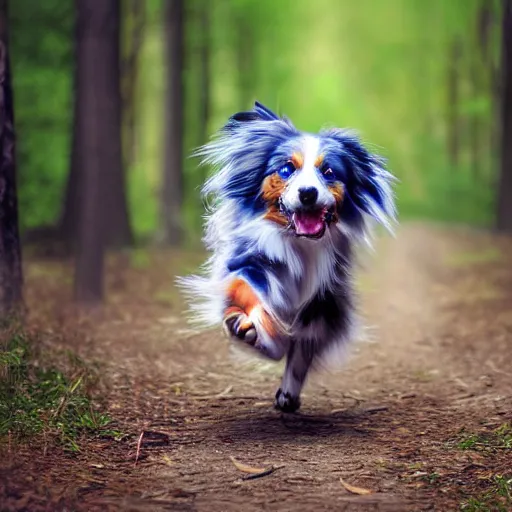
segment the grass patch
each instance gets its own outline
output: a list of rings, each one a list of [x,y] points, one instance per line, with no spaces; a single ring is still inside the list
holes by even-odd
[[[424,481],[425,481],[432,485],[438,482],[441,476],[440,474],[434,471],[428,474],[423,477]]]
[[[466,512],[509,512],[512,508],[512,475],[505,476],[503,475],[496,475],[491,480],[492,484],[490,489],[477,497],[471,497],[462,503],[460,509]]]
[[[37,341],[18,328],[2,330],[0,342],[0,442],[4,442],[9,436],[22,442],[35,435],[44,435],[47,440],[52,439],[69,451],[80,451],[79,441],[85,436],[108,436],[117,437],[121,433],[108,428],[111,423],[110,417],[94,408],[89,391],[96,380],[95,372],[74,354],[67,355],[65,364],[58,368],[47,362],[48,355],[43,356],[37,348]]]
[[[504,423],[493,431],[475,434],[467,434],[463,433],[457,444],[458,448],[462,450],[479,450],[484,451],[507,450],[512,450],[512,423]]]
[[[503,253],[497,248],[490,248],[476,252],[461,252],[452,254],[446,258],[445,263],[450,266],[457,267],[462,267],[488,263],[494,263],[503,261]]]

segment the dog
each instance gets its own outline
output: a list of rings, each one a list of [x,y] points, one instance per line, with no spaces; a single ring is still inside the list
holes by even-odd
[[[221,325],[231,340],[275,361],[287,358],[281,385],[275,396],[275,408],[291,413],[299,409],[301,391],[311,368],[327,356],[333,348],[344,347],[352,338],[357,319],[353,278],[355,245],[368,239],[372,220],[391,230],[397,218],[393,190],[394,176],[386,169],[384,159],[370,152],[351,131],[334,128],[311,134],[299,131],[288,118],[279,116],[257,101],[252,110],[235,113],[213,139],[195,153],[217,170],[203,187],[203,196],[214,201],[206,217],[204,242],[211,255],[203,268],[203,274],[181,278],[178,283],[187,294],[194,319],[206,327]]]

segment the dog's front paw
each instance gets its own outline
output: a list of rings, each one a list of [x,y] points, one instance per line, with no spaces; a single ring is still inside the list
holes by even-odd
[[[226,314],[223,323],[224,329],[228,337],[235,338],[252,346],[255,344],[257,337],[256,329],[253,323],[245,313],[239,309]]]
[[[299,396],[295,397],[279,388],[276,394],[275,399],[275,408],[284,412],[289,413],[293,413],[297,411],[300,407],[301,404]]]

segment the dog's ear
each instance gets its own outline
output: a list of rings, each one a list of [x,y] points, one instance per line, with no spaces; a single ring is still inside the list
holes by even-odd
[[[395,179],[393,175],[386,170],[385,160],[381,157],[370,152],[366,149],[355,135],[343,130],[334,129],[326,133],[327,137],[335,141],[346,170],[345,175],[345,191],[346,197],[342,207],[346,211],[341,213],[342,218],[352,218],[357,223],[358,210],[368,214],[389,229],[391,229],[391,221],[395,220],[396,214],[392,184]]]
[[[279,116],[267,107],[257,101],[256,100],[254,107],[254,112],[256,112],[262,120],[280,120]]]
[[[207,182],[203,188],[203,195],[211,194],[217,197],[235,199],[254,210],[263,206],[260,196],[261,184],[265,176],[265,172],[269,161],[273,153],[280,144],[299,133],[287,118],[282,118],[257,101],[252,111],[246,112],[240,112],[232,116],[224,127],[210,142],[197,150],[195,154],[204,158],[203,162],[214,166],[218,170]]]
[[[257,101],[256,101],[252,111],[245,111],[239,112],[231,116],[225,128],[229,130],[234,128],[240,124],[238,123],[245,123],[255,121],[276,121],[280,120],[280,117],[267,107]]]

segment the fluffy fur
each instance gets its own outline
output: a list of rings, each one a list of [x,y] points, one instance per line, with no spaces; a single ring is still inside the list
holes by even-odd
[[[206,223],[205,246],[212,254],[204,268],[204,275],[182,278],[179,283],[188,295],[195,320],[204,326],[222,325],[233,342],[246,345],[268,358],[279,360],[286,356],[286,366],[281,386],[276,395],[276,408],[293,413],[300,405],[300,393],[310,367],[322,357],[350,341],[355,315],[352,279],[354,244],[367,238],[368,224],[372,218],[390,230],[395,217],[395,209],[391,185],[394,177],[385,169],[384,161],[367,150],[352,132],[333,128],[314,134],[300,133],[287,118],[281,118],[257,102],[252,111],[236,113],[213,140],[198,151],[204,162],[217,170],[204,186],[203,193],[212,203]]]

